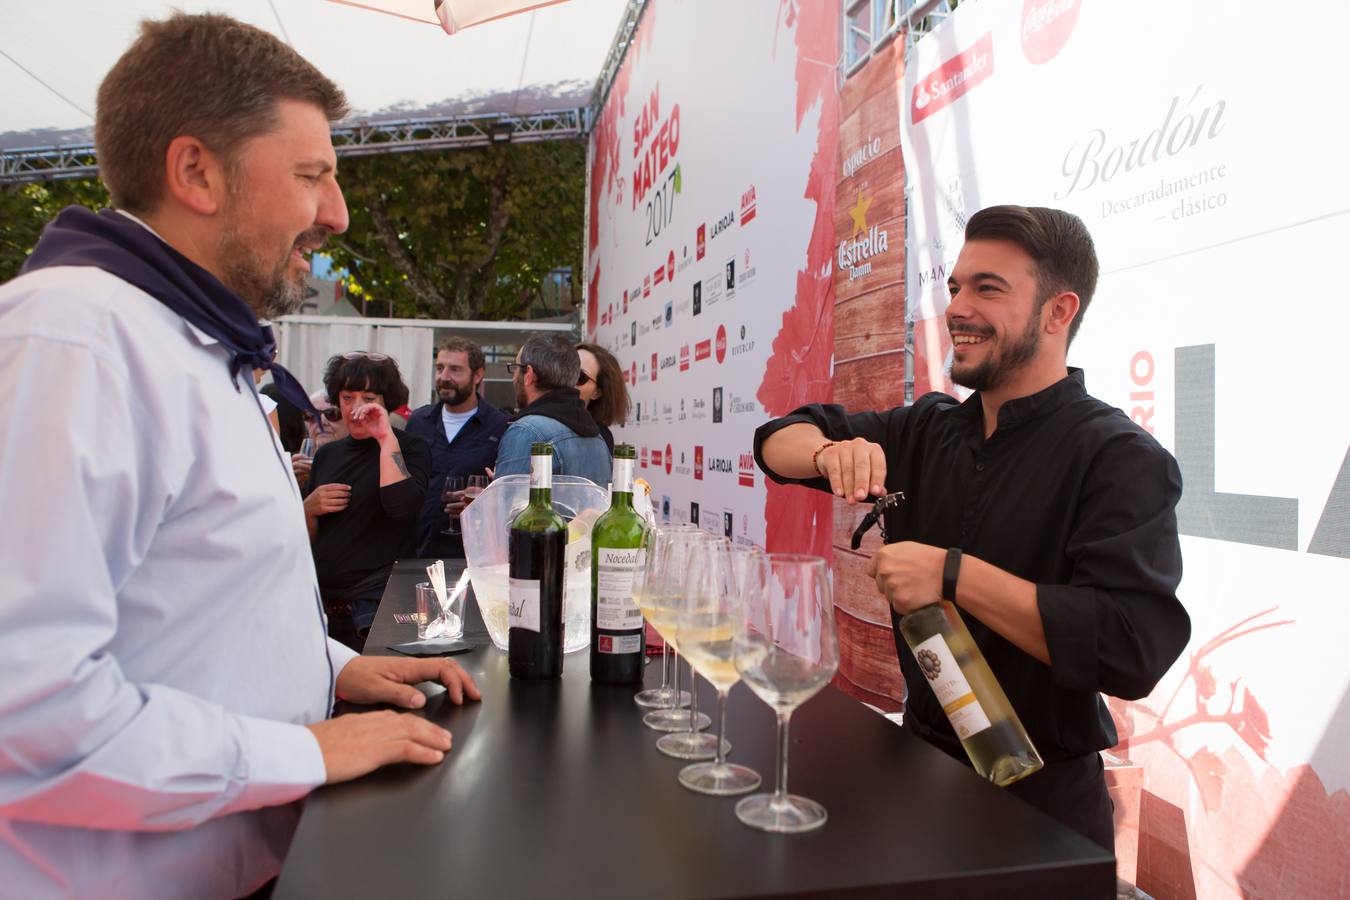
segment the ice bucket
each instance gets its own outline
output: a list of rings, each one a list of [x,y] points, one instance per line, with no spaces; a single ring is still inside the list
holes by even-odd
[[[483,621],[496,648],[507,650],[509,580],[508,536],[510,522],[528,503],[530,477],[526,475],[511,475],[497,478],[465,508],[460,518],[468,572]],[[552,487],[553,508],[569,523],[564,600],[564,653],[571,653],[588,647],[590,636],[591,555],[590,550],[591,527],[596,518],[609,507],[608,491],[583,477],[554,475]]]

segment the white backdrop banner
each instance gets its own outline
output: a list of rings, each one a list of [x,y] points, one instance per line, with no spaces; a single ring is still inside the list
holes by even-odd
[[[982,0],[961,5],[942,27],[916,45],[907,68],[901,129],[910,182],[909,313],[917,322],[941,316],[966,217],[997,203],[1056,206],[1081,215],[1096,240],[1103,276],[1069,361],[1085,368],[1090,392],[1121,408],[1177,455],[1186,487],[1179,515],[1185,564],[1181,595],[1194,621],[1193,644],[1151,698],[1138,704],[1112,703],[1128,756],[1146,766],[1145,789],[1183,812],[1189,836],[1190,872],[1197,896],[1338,896],[1350,888],[1343,846],[1350,835],[1350,660],[1343,647],[1350,619],[1350,407],[1335,395],[1345,363],[1333,344],[1350,329],[1350,305],[1339,293],[1337,275],[1350,227],[1350,191],[1344,87],[1350,80],[1350,5],[1340,0],[1309,0],[1263,16],[1268,7],[1220,0],[1121,3],[1104,0]],[[943,329],[921,330],[931,383],[939,384],[949,351]]]
[[[821,131],[821,103],[801,104],[801,30],[820,26],[812,19],[835,15],[828,4],[801,12],[775,0],[744,0],[723,4],[694,4],[652,0],[594,131],[591,146],[588,252],[588,332],[622,362],[634,406],[632,420],[614,436],[639,448],[638,474],[653,484],[653,501],[665,522],[691,522],[743,542],[765,544],[765,486],[751,456],[753,430],[768,418],[761,392],[784,314],[794,307],[819,209],[806,192]],[[817,63],[833,98],[833,73],[827,51]]]

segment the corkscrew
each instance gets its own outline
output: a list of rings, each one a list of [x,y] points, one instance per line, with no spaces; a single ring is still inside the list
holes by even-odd
[[[878,498],[874,503],[872,508],[863,518],[853,533],[851,541],[851,549],[858,550],[864,535],[873,527],[879,525],[883,543],[887,538],[883,517],[885,512],[899,507],[900,503],[906,499],[903,492],[897,491]]]

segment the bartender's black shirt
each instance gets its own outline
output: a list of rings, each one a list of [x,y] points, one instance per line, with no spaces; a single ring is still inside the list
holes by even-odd
[[[831,440],[867,439],[885,448],[888,492],[903,491],[907,500],[886,520],[887,542],[916,541],[943,548],[954,547],[1034,583],[1052,665],[1043,665],[962,609],[962,616],[1037,748],[1048,763],[1109,748],[1118,741],[1114,725],[1099,692],[1129,700],[1147,696],[1190,639],[1190,620],[1175,594],[1182,573],[1175,510],[1181,491],[1180,471],[1172,455],[1120,411],[1086,394],[1081,370],[1071,369],[1067,377],[1040,392],[1002,405],[996,430],[986,441],[978,392],[962,403],[945,394],[930,393],[907,408],[849,414],[839,405],[809,405],[759,428],[755,437],[755,461],[773,480],[829,490],[826,479],[787,480],[765,466],[760,447],[772,433],[797,422],[813,422]],[[905,725],[959,758],[965,757],[948,721],[899,632],[893,629],[908,692]]]

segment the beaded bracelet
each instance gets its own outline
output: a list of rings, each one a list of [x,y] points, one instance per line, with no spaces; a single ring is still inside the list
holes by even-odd
[[[825,473],[820,470],[818,463],[819,456],[822,452],[830,447],[835,446],[837,442],[828,441],[816,449],[812,456],[812,463],[813,469],[817,472],[820,477],[827,477]]]

